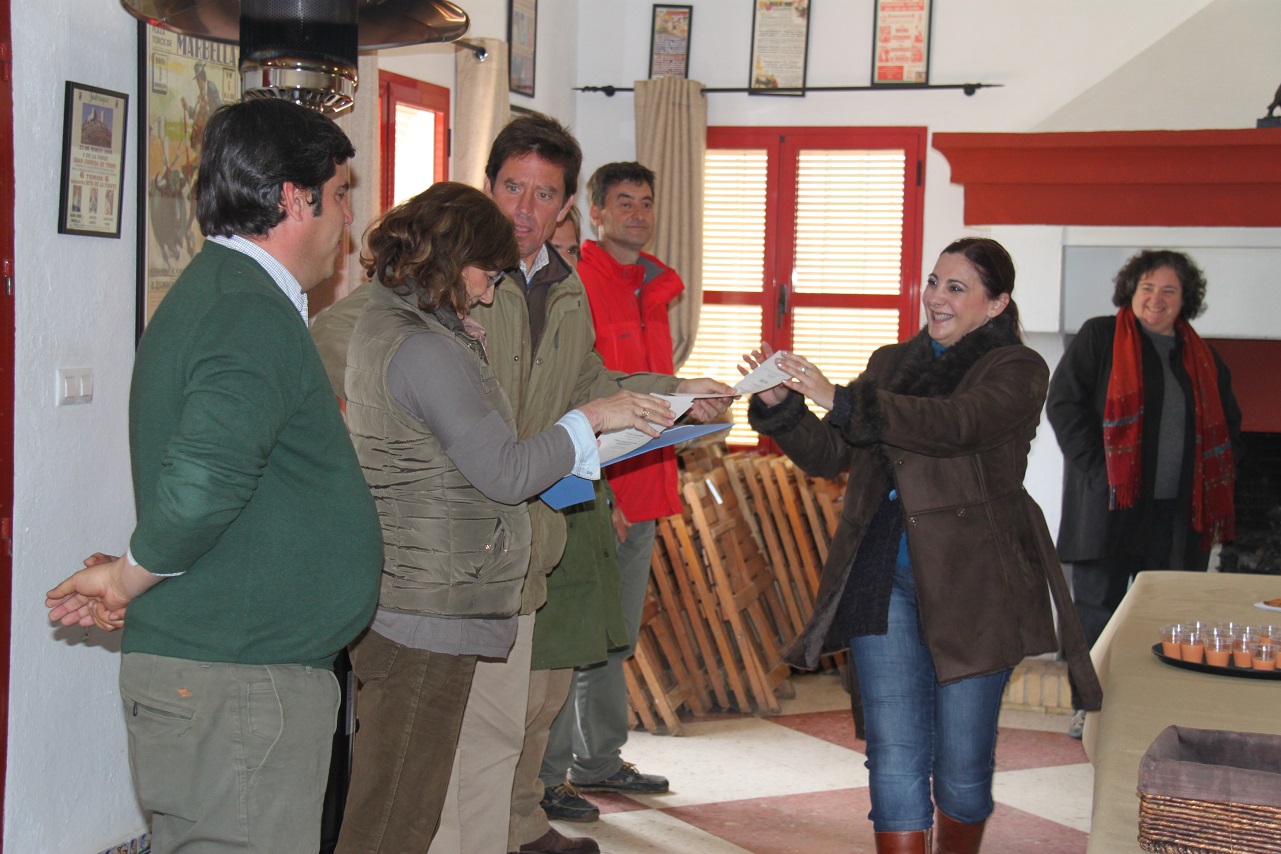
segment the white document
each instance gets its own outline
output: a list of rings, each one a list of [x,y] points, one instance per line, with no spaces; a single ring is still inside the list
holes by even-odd
[[[741,380],[734,388],[741,394],[753,394],[770,389],[791,378],[788,374],[776,365],[776,358],[785,355],[785,351],[780,351],[771,356]]]
[[[651,441],[651,437],[637,428],[624,428],[603,433],[599,436],[600,446],[599,452],[601,465],[605,465],[613,460],[642,446]],[[690,409],[694,400],[698,398],[725,397],[729,395],[711,394],[654,394],[669,403],[674,418],[678,419]],[[653,427],[661,431],[665,429],[651,422]]]

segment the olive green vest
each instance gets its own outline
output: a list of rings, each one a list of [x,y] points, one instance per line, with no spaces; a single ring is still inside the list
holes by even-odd
[[[447,336],[474,354],[481,373],[481,389],[458,389],[458,394],[482,394],[515,434],[513,413],[478,341],[463,333],[461,323],[447,314],[428,315],[377,282],[372,283],[368,305],[356,323],[348,350],[345,377],[348,427],[380,517],[385,547],[379,607],[399,611],[449,617],[505,617],[518,613],[531,550],[531,529],[526,505],[502,505],[487,498],[464,478],[425,425],[408,415],[394,399],[387,381],[388,369],[401,344],[412,335],[426,333]],[[451,406],[446,398],[439,405]]]

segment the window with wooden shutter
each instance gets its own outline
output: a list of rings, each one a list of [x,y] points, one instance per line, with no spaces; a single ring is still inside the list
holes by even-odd
[[[776,349],[794,350],[816,363],[833,382],[844,383],[859,375],[875,348],[908,338],[918,328],[921,248],[922,171],[926,140],[926,129],[764,128],[710,128],[705,171],[703,306],[695,347],[681,374],[728,377],[743,353],[766,341]],[[746,425],[746,400],[735,403],[731,445],[756,445],[758,436]]]

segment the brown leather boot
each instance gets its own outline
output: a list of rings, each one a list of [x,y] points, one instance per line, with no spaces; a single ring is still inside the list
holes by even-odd
[[[978,854],[985,827],[985,821],[970,823],[963,823],[951,818],[941,811],[936,814],[937,842],[936,854]]]
[[[903,832],[875,832],[875,839],[876,850],[877,854],[931,854],[930,843],[930,830]]]

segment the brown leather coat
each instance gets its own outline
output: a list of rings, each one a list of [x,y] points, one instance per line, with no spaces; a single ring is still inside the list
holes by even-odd
[[[846,647],[849,638],[828,637],[854,560],[869,521],[889,489],[897,488],[917,591],[921,626],[940,684],[1013,667],[1026,657],[1062,647],[1088,709],[1099,709],[1101,693],[1044,516],[1023,487],[1027,456],[1047,390],[1049,371],[1039,354],[1020,344],[1009,323],[1000,318],[968,335],[937,359],[925,331],[907,343],[877,349],[860,378],[839,391],[833,412],[820,421],[795,393],[772,409],[753,399],[750,416],[755,429],[772,437],[803,470],[814,476],[833,477],[848,468],[850,476],[841,518],[820,583],[814,615],[786,657],[793,665],[813,669],[823,653]],[[1051,597],[1059,615],[1059,638],[1052,619]]]

